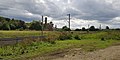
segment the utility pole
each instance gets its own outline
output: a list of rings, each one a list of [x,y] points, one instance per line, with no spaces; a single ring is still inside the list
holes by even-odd
[[[89,31],[89,26],[90,26],[88,23],[88,29]]]
[[[42,32],[41,34],[43,37],[43,29],[44,27],[43,24],[44,26],[43,22],[43,18],[44,18],[42,14],[42,30],[41,28]]]
[[[69,33],[70,31],[70,19],[71,15],[69,14],[68,13],[69,20],[68,24],[69,22]]]
[[[89,34],[89,30],[90,26],[89,28],[90,25],[88,23],[88,31],[87,31]]]
[[[99,28],[101,31],[102,28],[101,27],[101,23]]]

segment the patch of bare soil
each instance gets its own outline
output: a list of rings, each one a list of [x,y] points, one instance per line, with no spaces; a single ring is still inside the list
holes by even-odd
[[[54,53],[47,56],[39,57],[37,57],[29,60],[120,60],[120,44],[119,46],[115,46],[109,47],[108,48],[95,51],[91,52],[85,52],[81,51],[81,48],[69,49],[65,51],[57,52]]]

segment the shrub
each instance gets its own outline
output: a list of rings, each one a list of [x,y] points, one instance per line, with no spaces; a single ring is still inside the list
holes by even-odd
[[[103,41],[105,41],[105,39],[103,38],[100,39]]]
[[[74,38],[77,40],[81,40],[79,36],[80,35],[76,35]]]
[[[75,31],[81,31],[81,29],[75,29]]]
[[[52,40],[53,41],[47,41],[52,44],[56,44],[56,42]]]
[[[19,31],[23,31],[24,30],[22,26],[20,29],[19,27]]]
[[[71,40],[72,39],[72,35],[68,33],[62,33],[61,35],[60,33],[59,40],[67,40],[67,39]]]

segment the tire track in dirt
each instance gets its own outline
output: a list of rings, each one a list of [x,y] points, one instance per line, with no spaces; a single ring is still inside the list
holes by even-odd
[[[59,52],[55,52],[51,54],[41,57],[36,57],[28,60],[120,60],[120,45],[118,46],[114,46],[99,50],[91,52],[85,52],[81,51],[81,48],[68,49],[68,50],[63,51]]]
[[[58,58],[54,59],[51,60],[120,60],[120,46],[111,46],[113,47],[109,47],[105,49],[97,50],[99,51],[87,52],[89,53],[85,52],[87,53],[79,51],[79,48],[78,51],[74,50],[75,51],[71,51],[71,53],[67,55],[66,55],[63,57]]]

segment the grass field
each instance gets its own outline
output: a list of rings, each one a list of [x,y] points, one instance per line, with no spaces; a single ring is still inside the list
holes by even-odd
[[[11,38],[18,37],[31,36],[39,36],[40,34],[40,32],[38,31],[0,31],[0,38]]]
[[[99,49],[105,48],[110,46],[116,43],[120,42],[120,41],[116,40],[109,40],[105,41],[97,40],[79,40],[81,41],[77,40],[67,40],[63,41],[56,41],[56,44],[47,43],[43,42],[34,42],[31,44],[26,46],[20,45],[12,46],[8,46],[0,48],[0,56],[1,54],[0,58],[3,59],[19,59],[24,58],[22,59],[26,58],[40,55],[44,55],[44,54],[59,50],[61,50],[67,48],[78,48],[78,47],[83,49],[85,51],[93,51]]]
[[[69,48],[82,48],[83,51],[92,51],[105,48],[113,45],[120,44],[120,35],[119,31],[100,31],[102,32],[87,33],[83,34],[85,33],[74,32],[70,35],[66,35],[65,33],[61,33],[63,34],[62,36],[63,39],[64,38],[66,39],[64,40],[60,40],[58,38],[60,38],[61,38],[62,37],[60,37],[57,37],[57,38],[58,40],[54,40],[54,42],[50,43],[49,41],[45,42],[44,41],[40,42],[42,41],[36,41],[38,42],[35,41],[28,44],[26,43],[21,43],[14,45],[8,46],[4,46],[0,47],[0,59],[19,59],[30,58],[35,56],[42,55],[53,52],[59,50],[61,50]],[[1,35],[2,33],[3,35],[2,37],[0,36],[1,38],[3,37],[7,38],[5,37],[14,37],[14,35],[19,36],[35,36],[40,35],[40,32],[38,31],[0,31]],[[51,36],[53,38],[57,36],[60,36],[59,32],[45,32],[46,36],[49,37],[50,41],[51,39],[50,40]],[[78,37],[76,37],[81,39],[79,40],[78,40],[74,38],[77,34]],[[11,35],[11,36],[8,35],[12,34]],[[64,36],[69,36],[67,37]],[[27,40],[26,42],[28,42]],[[71,37],[73,38],[70,38]]]
[[[40,31],[0,31],[0,38],[10,38],[23,37],[36,36],[41,36],[42,32]],[[46,36],[58,33],[58,32],[53,31],[55,32],[49,31],[51,32],[47,31],[45,31],[43,32],[45,36]]]

